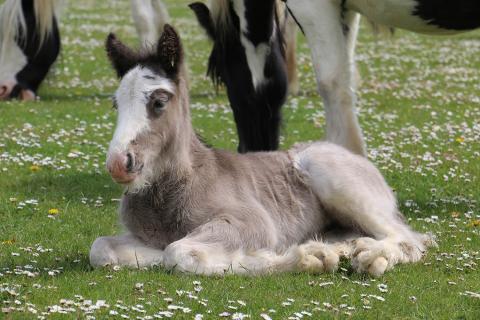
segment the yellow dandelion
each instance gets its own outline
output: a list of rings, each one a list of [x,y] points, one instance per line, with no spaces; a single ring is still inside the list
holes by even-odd
[[[57,215],[59,212],[60,211],[56,208],[52,208],[48,210],[48,214],[51,215]]]
[[[469,225],[469,226],[474,227],[480,227],[480,219],[475,219],[477,220],[472,220],[470,224]]]
[[[15,241],[15,239],[6,239],[8,240],[3,240],[1,243],[5,245],[10,245],[14,243]]]
[[[40,167],[37,165],[32,165],[31,167],[30,165],[30,169],[32,172],[36,172],[40,170]]]
[[[454,140],[459,143],[463,143],[465,140],[465,138],[461,136],[459,137],[458,137]]]
[[[453,212],[451,212],[451,217],[454,218],[458,218],[460,215],[460,213],[455,211]]]

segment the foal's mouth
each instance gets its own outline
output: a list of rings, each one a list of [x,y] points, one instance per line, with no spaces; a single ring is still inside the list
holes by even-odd
[[[143,163],[142,165],[134,167],[133,167],[129,170],[128,170],[126,174],[116,175],[113,173],[110,174],[112,178],[115,182],[120,184],[125,185],[132,183],[139,175],[141,172],[143,168]]]

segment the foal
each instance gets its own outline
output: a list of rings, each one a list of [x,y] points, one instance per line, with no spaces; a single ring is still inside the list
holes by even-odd
[[[111,34],[106,41],[107,53],[121,80],[114,99],[118,114],[117,126],[107,155],[107,167],[113,179],[126,187],[120,206],[120,215],[127,232],[121,236],[96,238],[89,253],[92,266],[121,265],[135,267],[159,265],[185,272],[208,274],[296,271],[322,272],[337,270],[340,256],[350,258],[356,271],[380,275],[398,263],[419,261],[431,242],[429,237],[412,231],[405,223],[397,209],[394,195],[377,169],[367,160],[333,144],[321,142],[300,146],[288,151],[238,154],[208,148],[195,135],[191,123],[181,43],[173,28],[166,24],[155,53],[142,54],[132,51]]]

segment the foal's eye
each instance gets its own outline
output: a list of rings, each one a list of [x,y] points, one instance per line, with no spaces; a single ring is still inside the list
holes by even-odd
[[[150,96],[150,100],[149,104],[151,109],[155,115],[159,115],[164,111],[166,104],[170,99],[171,95],[172,94],[162,89],[158,89],[153,92]]]
[[[153,102],[153,110],[155,113],[156,114],[160,114],[163,110],[165,106],[164,102],[163,102],[160,100],[156,100],[154,101]]]

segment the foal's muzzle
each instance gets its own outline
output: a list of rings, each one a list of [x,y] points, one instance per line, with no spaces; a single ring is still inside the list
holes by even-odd
[[[130,183],[134,180],[137,175],[135,168],[135,159],[133,154],[128,152],[123,153],[115,153],[110,155],[107,160],[107,169],[115,182],[122,184],[126,184]]]

